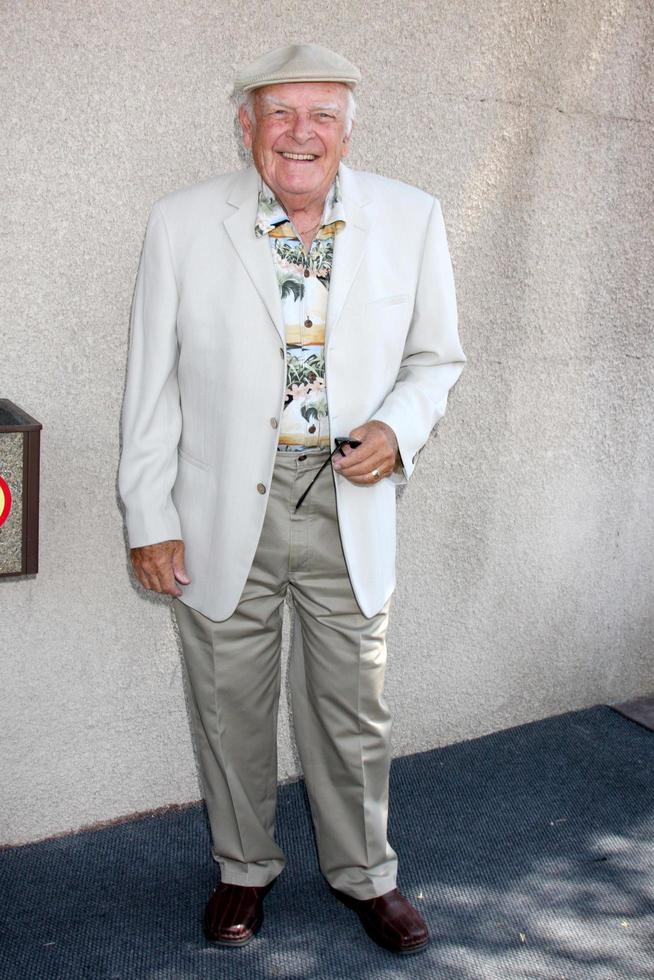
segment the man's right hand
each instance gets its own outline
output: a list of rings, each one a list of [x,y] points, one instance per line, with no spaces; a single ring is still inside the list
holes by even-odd
[[[135,574],[141,585],[149,590],[178,597],[183,594],[177,584],[188,585],[191,581],[186,572],[184,560],[184,544],[182,540],[170,540],[131,549],[131,559]]]

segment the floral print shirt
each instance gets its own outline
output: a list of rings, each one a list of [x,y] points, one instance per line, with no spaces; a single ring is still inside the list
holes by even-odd
[[[324,351],[326,315],[335,236],[346,224],[337,176],[326,198],[321,224],[308,251],[279,201],[263,182],[259,195],[255,233],[257,237],[269,236],[274,265],[281,296],[286,343],[286,386],[284,406],[280,422],[278,449],[282,451],[317,451],[330,446]]]

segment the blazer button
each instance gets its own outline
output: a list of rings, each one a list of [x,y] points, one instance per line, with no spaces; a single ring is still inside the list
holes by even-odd
[[[266,488],[264,484],[260,483],[256,486],[258,491],[262,495],[266,493]]]
[[[278,426],[278,420],[274,417],[273,416],[270,420],[271,427],[275,430]]]

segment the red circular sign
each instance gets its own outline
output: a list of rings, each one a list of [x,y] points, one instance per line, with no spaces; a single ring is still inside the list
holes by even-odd
[[[0,476],[0,527],[4,524],[10,513],[12,505],[12,498],[11,491],[6,481]]]

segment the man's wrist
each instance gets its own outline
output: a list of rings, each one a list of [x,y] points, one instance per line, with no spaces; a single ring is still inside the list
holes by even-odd
[[[403,464],[395,431],[389,424],[379,419],[372,418],[370,422],[386,431],[391,439],[395,447],[395,458],[393,472],[399,472],[403,471]]]

